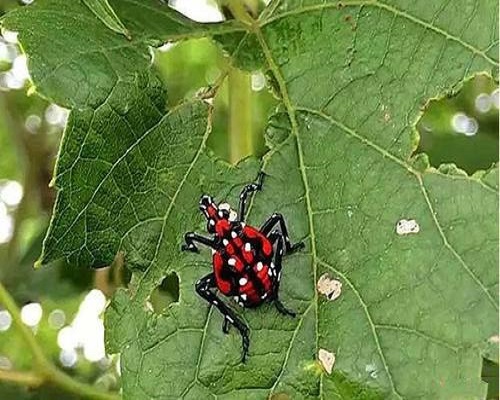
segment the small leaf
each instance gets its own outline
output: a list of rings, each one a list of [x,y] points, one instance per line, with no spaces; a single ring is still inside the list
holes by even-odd
[[[89,8],[107,27],[115,32],[122,34],[130,40],[131,38],[129,31],[128,31],[114,11],[107,0],[82,0]]]

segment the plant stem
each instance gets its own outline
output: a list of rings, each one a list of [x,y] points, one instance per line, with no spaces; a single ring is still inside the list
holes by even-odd
[[[229,103],[229,156],[230,162],[234,164],[245,157],[254,153],[255,144],[253,138],[251,78],[249,74],[235,68],[231,68],[228,75]]]
[[[239,21],[245,25],[252,25],[254,21],[248,12],[246,8],[245,2],[241,0],[226,0],[226,4],[235,18]]]
[[[51,365],[51,369],[44,374],[48,382],[50,382],[68,391],[79,395],[84,398],[99,400],[120,400],[121,396],[111,393],[104,392],[88,384],[82,383],[73,379],[73,378],[56,368],[55,366]]]
[[[32,387],[38,387],[43,383],[44,379],[38,375],[34,373],[30,372],[12,371],[8,370],[0,369],[0,381],[5,381],[15,383],[23,386]]]
[[[22,322],[19,309],[10,295],[1,282],[0,284],[0,303],[2,303],[7,311],[11,314],[12,319],[18,330],[33,356],[36,366],[40,369],[46,368],[51,366],[51,363],[47,360],[30,329]]]
[[[121,397],[114,394],[103,392],[88,384],[82,383],[75,380],[71,377],[60,370],[47,359],[31,330],[22,322],[19,309],[5,287],[0,283],[0,302],[11,315],[14,323],[33,356],[35,372],[24,373],[7,371],[0,370],[0,380],[4,380],[30,386],[38,386],[44,383],[50,383],[76,394],[84,398],[99,400],[119,400]]]

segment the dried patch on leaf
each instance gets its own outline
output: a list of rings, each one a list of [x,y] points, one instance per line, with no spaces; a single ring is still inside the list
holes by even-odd
[[[324,295],[331,301],[335,300],[340,296],[342,288],[342,284],[339,280],[331,279],[327,273],[324,273],[319,279],[317,283],[317,288],[318,292]]]
[[[396,227],[396,233],[399,235],[417,234],[420,230],[420,227],[416,220],[412,219],[410,220],[402,219],[397,222]]]
[[[321,348],[318,353],[318,359],[326,372],[329,374],[331,374],[335,361],[335,357],[334,353],[333,353]]]
[[[491,343],[498,343],[496,344],[500,343],[500,336],[498,335],[494,335],[492,336],[487,340]]]

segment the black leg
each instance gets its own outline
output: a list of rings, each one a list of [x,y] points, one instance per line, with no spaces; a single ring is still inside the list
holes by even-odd
[[[228,333],[228,323],[234,326],[239,332],[242,338],[242,358],[241,360],[244,364],[248,352],[249,344],[249,329],[247,325],[237,317],[235,313],[227,306],[222,301],[212,290],[216,287],[214,274],[212,273],[199,280],[196,284],[196,292],[204,299],[219,310],[224,317],[223,328],[224,333]]]
[[[289,238],[286,223],[282,215],[278,213],[274,213],[262,226],[260,230],[263,235],[267,236],[277,224],[284,240],[285,245],[286,253],[290,254],[304,247],[304,242],[299,242],[292,245]]]
[[[239,206],[238,215],[238,220],[244,223],[245,217],[245,212],[247,199],[249,194],[262,189],[262,184],[264,173],[260,172],[257,179],[257,182],[246,185],[242,190],[240,194]]]
[[[228,334],[229,332],[230,323],[228,319],[226,318],[224,318],[222,329],[222,330],[224,334]]]
[[[189,232],[185,234],[185,244],[182,245],[181,249],[184,251],[189,251],[197,253],[200,251],[194,243],[197,242],[204,245],[213,248],[217,247],[214,239],[205,237],[200,235],[193,232]]]
[[[295,317],[296,315],[295,311],[290,310],[283,305],[279,299],[279,289],[281,276],[282,264],[283,251],[284,243],[284,238],[283,234],[277,231],[273,231],[269,236],[271,242],[276,244],[276,249],[274,261],[275,271],[275,275],[276,277],[273,283],[273,296],[271,300],[274,304],[279,312],[283,314],[288,316]]]
[[[293,311],[285,307],[279,299],[277,296],[274,301],[274,305],[275,305],[277,310],[281,313],[288,316],[295,317],[296,315],[297,314]]]

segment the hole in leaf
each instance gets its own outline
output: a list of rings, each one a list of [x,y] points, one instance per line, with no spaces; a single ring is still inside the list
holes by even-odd
[[[465,82],[459,92],[451,94],[443,98],[430,100],[416,126],[420,136],[420,141],[416,153],[426,153],[432,166],[436,168],[445,163],[453,163],[470,174],[482,169],[486,169],[499,160],[499,122],[498,85],[491,77],[484,74],[479,74]]]
[[[125,260],[123,252],[118,252],[110,266],[96,270],[94,277],[94,286],[110,297],[118,287],[128,287],[129,284],[132,278],[132,271],[126,267]]]
[[[163,312],[170,304],[179,301],[179,277],[175,272],[168,275],[164,278],[159,286],[155,288],[150,297],[149,301],[152,307],[154,312],[159,313]]]
[[[264,132],[268,118],[277,102],[270,89],[271,84],[262,71],[245,72],[231,66],[231,61],[215,43],[208,38],[182,41],[178,43],[168,43],[156,50],[154,59],[156,67],[167,89],[168,99],[166,103],[169,108],[188,98],[198,95],[205,98],[214,106],[212,129],[207,145],[214,152],[216,156],[233,164],[250,155],[261,157],[266,151]]]
[[[482,372],[481,375],[482,380],[488,384],[487,396],[485,397],[488,399],[499,399],[499,365],[493,361],[483,358]]]
[[[170,107],[175,105],[187,98],[192,98],[203,88],[208,88],[217,83],[218,80],[228,64],[228,59],[224,55],[220,48],[215,45],[210,39],[204,38],[202,39],[195,39],[172,43],[168,42],[155,51],[154,62],[158,72],[167,89],[167,105]]]
[[[234,165],[244,158],[250,156],[262,157],[267,150],[265,144],[264,133],[268,119],[277,102],[270,90],[266,77],[262,71],[246,72],[230,66],[227,75],[214,100],[213,130],[208,140],[208,146],[214,151],[216,155]]]

